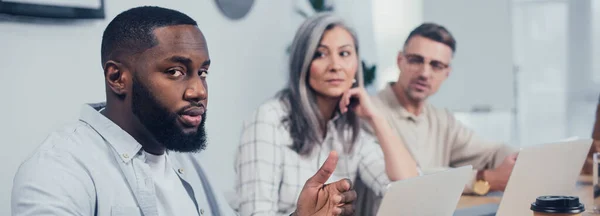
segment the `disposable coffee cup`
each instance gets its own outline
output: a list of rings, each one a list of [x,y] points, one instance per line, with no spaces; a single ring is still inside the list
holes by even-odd
[[[536,201],[530,205],[534,216],[581,216],[585,210],[585,206],[580,202],[578,197],[572,196],[541,196],[536,199]]]

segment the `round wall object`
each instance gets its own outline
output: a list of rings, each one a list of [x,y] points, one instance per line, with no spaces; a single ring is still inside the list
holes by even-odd
[[[235,20],[240,19],[247,15],[251,9],[254,3],[254,0],[215,0],[218,8],[219,8],[222,13],[222,14],[231,19]]]

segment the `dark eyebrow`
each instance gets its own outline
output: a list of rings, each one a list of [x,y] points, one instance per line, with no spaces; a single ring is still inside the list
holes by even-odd
[[[406,53],[405,56],[410,57],[419,58],[424,59],[424,57],[418,54],[416,54]]]
[[[320,47],[324,48],[329,49],[329,47],[325,45],[321,44],[320,45],[319,43],[318,48]]]
[[[173,62],[180,63],[186,66],[186,67],[190,67],[192,60],[189,58],[181,56],[173,56],[169,58],[166,60]]]
[[[341,46],[338,48],[351,47],[353,46],[350,44],[346,44]],[[329,49],[329,47],[323,44],[319,44],[318,47],[321,47]]]
[[[210,66],[211,62],[211,61],[212,60],[208,59],[206,60],[202,63],[202,67],[209,66]]]
[[[440,64],[445,68],[449,67],[450,66],[449,63],[445,63],[439,60],[433,59],[431,61],[430,59],[430,64]],[[408,53],[404,56],[415,58],[417,58],[423,61],[424,61],[424,57],[418,54],[414,54]]]
[[[189,58],[181,56],[173,56],[169,58],[166,60],[173,62],[180,63],[184,65],[189,68],[192,64],[193,61]],[[208,66],[210,66],[211,62],[211,60],[209,59],[203,62],[201,66],[203,67]]]

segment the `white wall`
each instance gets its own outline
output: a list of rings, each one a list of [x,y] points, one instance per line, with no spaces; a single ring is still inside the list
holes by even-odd
[[[513,7],[515,63],[518,67],[518,102],[520,138],[522,146],[537,144],[561,139],[567,137],[567,116],[566,105],[568,101],[567,88],[568,25],[567,21],[568,13],[568,5],[564,2],[555,1],[546,3],[536,2],[515,2]]]
[[[82,103],[104,101],[105,97],[100,57],[100,46],[102,31],[110,20],[119,13],[127,9],[144,4],[164,6],[180,10],[197,20],[208,41],[212,63],[209,81],[210,96],[207,125],[209,136],[209,144],[202,158],[206,168],[218,180],[212,184],[223,190],[230,189],[233,183],[233,152],[238,143],[242,121],[262,102],[282,87],[287,75],[284,70],[286,61],[285,48],[291,40],[295,29],[285,24],[290,22],[292,1],[256,1],[252,10],[244,20],[232,21],[222,16],[213,1],[191,1],[181,0],[173,1],[143,0],[129,1],[106,0],[107,19],[98,21],[85,21],[70,23],[40,23],[0,22],[0,97],[3,101],[0,107],[0,140],[5,148],[0,153],[2,159],[0,184],[0,215],[9,215],[12,179],[18,166],[40,143],[48,133],[65,124],[76,121]]]
[[[512,51],[512,30],[510,1],[504,0],[488,0],[484,1],[474,0],[424,0],[423,13],[424,21],[437,23],[446,27],[457,40],[457,51],[451,64],[452,70],[449,77],[442,86],[437,94],[431,98],[431,103],[457,111],[469,111],[476,107],[483,107],[492,109],[496,111],[509,111],[514,108],[514,79]]]
[[[598,73],[594,67],[594,63],[599,60],[593,55],[594,51],[594,41],[599,39],[594,34],[594,28],[597,28],[598,24],[594,22],[594,14],[599,13],[592,8],[599,0],[581,0],[577,1],[565,1],[568,5],[568,17],[567,21],[568,27],[567,31],[568,49],[565,53],[567,61],[566,80],[566,89],[568,101],[566,106],[568,126],[566,128],[567,133],[572,136],[590,137],[595,118],[595,113],[598,103],[598,93],[600,89],[600,83],[594,81],[594,73]]]
[[[377,56],[377,66],[376,79],[374,83],[375,90],[379,90],[385,87],[388,82],[397,81],[400,72],[397,66],[396,59],[398,52],[402,50],[405,41],[411,31],[423,22],[423,0],[378,0],[373,2],[372,9],[373,13],[373,27]]]
[[[591,54],[596,51],[593,47],[597,41],[597,36],[593,36],[594,28],[598,26],[594,21],[598,11],[592,11],[597,0],[580,0],[576,1],[562,0],[541,0],[537,1],[515,0],[513,4],[515,63],[519,68],[518,77],[518,98],[520,139],[523,146],[558,140],[566,137],[577,136],[584,138],[591,136],[596,107],[598,102],[598,70],[593,68],[596,57]]]
[[[373,28],[373,20],[372,1],[360,0],[335,0],[334,2],[335,12],[341,16],[356,32],[358,38],[361,58],[366,61],[368,65],[370,65],[376,62],[376,49]]]

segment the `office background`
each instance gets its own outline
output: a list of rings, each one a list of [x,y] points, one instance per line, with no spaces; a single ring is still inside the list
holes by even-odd
[[[451,76],[430,102],[454,111],[459,119],[486,138],[506,142],[516,147],[539,144],[572,136],[590,137],[600,85],[600,0],[334,0],[324,2],[349,22],[358,32],[363,59],[368,66],[376,65],[376,78],[367,89],[373,94],[390,81],[394,81],[399,73],[395,65],[395,58],[410,30],[425,21],[433,21],[446,26],[458,40]],[[83,103],[105,101],[105,95],[100,56],[100,43],[103,30],[111,19],[123,10],[142,5],[156,5],[180,10],[197,20],[208,41],[212,64],[208,81],[210,94],[207,123],[209,146],[200,156],[207,170],[218,181],[213,184],[224,192],[232,191],[234,151],[238,143],[242,121],[248,117],[258,105],[273,95],[285,85],[287,73],[287,48],[291,43],[296,29],[304,19],[301,13],[311,14],[315,12],[309,0],[254,0],[250,12],[240,19],[232,19],[225,16],[216,2],[237,2],[229,0],[132,0],[126,1],[104,0],[104,19],[73,20],[35,19],[1,15],[0,21],[0,136],[2,145],[0,170],[0,215],[9,215],[12,179],[18,166],[44,139],[49,133],[63,125],[76,121]]]

